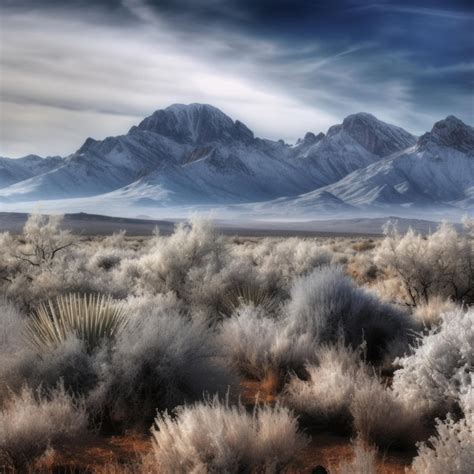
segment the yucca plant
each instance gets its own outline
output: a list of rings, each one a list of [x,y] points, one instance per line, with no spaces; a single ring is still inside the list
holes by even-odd
[[[41,352],[47,351],[55,348],[64,342],[69,336],[74,335],[85,343],[86,347],[89,352],[100,345],[105,339],[109,340],[114,338],[126,325],[128,321],[126,312],[123,305],[113,300],[110,296],[98,295],[67,294],[48,301],[38,306],[32,317],[26,326],[26,336],[29,343]]]
[[[278,302],[274,294],[270,291],[255,284],[245,283],[230,288],[223,297],[223,306],[225,315],[230,315],[238,308],[242,306],[248,305],[263,308],[267,313],[272,314],[278,309]]]

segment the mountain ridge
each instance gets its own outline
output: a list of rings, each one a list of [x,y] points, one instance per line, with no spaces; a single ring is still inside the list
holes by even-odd
[[[42,200],[104,196],[108,199],[120,199],[133,205],[160,207],[174,205],[204,204],[209,205],[263,203],[260,208],[280,206],[284,201],[286,208],[342,209],[399,206],[443,205],[470,208],[474,203],[474,129],[452,115],[435,123],[431,131],[418,138],[402,128],[381,121],[365,112],[349,115],[340,123],[329,128],[326,134],[309,132],[293,145],[257,137],[245,124],[231,118],[215,107],[205,104],[174,104],[156,111],[131,128],[127,134],[98,140],[87,138],[77,151],[66,157],[8,159],[0,157],[0,202],[31,202]],[[36,164],[26,171],[28,159]]]

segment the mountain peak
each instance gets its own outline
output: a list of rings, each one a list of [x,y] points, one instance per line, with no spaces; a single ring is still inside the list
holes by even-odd
[[[216,107],[206,104],[193,103],[188,105],[180,104],[174,104],[164,109],[158,110],[141,122],[137,127],[133,127],[130,132],[132,133],[137,129],[144,131],[150,131],[170,138],[181,143],[199,144],[213,142],[224,142],[237,140],[248,141],[253,140],[253,133],[241,122],[233,120]]]
[[[426,132],[418,141],[420,147],[425,148],[433,144],[440,146],[451,147],[464,153],[474,153],[474,128],[466,124],[453,115],[449,115],[444,119],[436,122],[430,132]]]
[[[303,139],[299,138],[296,143],[296,146],[309,146],[314,144],[318,142],[324,138],[325,137],[324,133],[320,133],[316,135],[312,132],[307,132],[304,137]]]
[[[328,131],[328,137],[339,133],[343,133],[348,135],[373,154],[383,157],[406,148],[415,144],[416,138],[408,132],[401,128],[381,121],[371,114],[363,112],[360,112],[346,117],[341,125],[332,126]]]
[[[474,154],[474,128],[468,125],[453,115],[450,115],[442,120],[435,123],[431,131],[424,134],[419,140],[419,145],[422,147],[427,147],[431,143],[441,146],[451,147],[465,153],[469,152]]]

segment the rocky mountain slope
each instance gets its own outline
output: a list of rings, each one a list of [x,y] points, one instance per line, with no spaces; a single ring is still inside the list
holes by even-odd
[[[149,207],[192,205],[253,205],[259,209],[279,207],[283,209],[330,210],[392,206],[424,206],[441,204],[466,208],[474,205],[474,129],[452,116],[435,124],[431,131],[418,138],[398,127],[385,123],[366,113],[350,115],[341,124],[330,127],[326,134],[309,132],[294,145],[257,138],[243,123],[233,120],[214,106],[198,104],[184,105],[176,104],[165,109],[156,111],[124,135],[98,141],[88,138],[78,151],[67,157],[42,158],[31,156],[16,160],[0,158],[0,203],[99,197],[103,200],[122,201],[134,206]]]

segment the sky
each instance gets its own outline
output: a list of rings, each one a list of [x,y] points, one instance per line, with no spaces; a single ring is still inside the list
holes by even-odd
[[[175,103],[209,103],[248,125],[257,136],[294,142],[308,131],[323,132],[350,114],[365,111],[418,135],[430,129],[434,122],[452,114],[472,125],[474,120],[474,3],[470,0],[361,1],[357,0],[79,0],[0,0],[0,156],[17,157],[29,154],[48,155],[67,155],[78,149],[88,136],[98,139],[122,134],[154,111]]]

